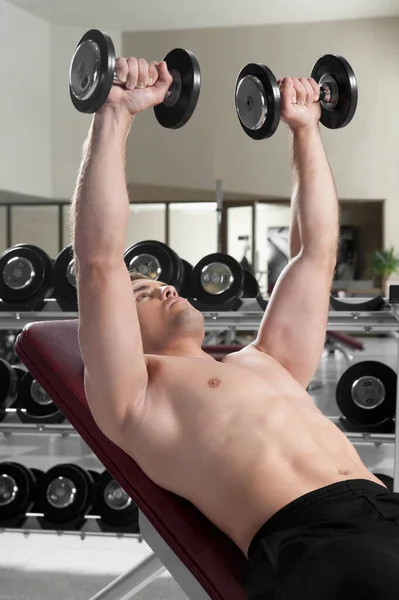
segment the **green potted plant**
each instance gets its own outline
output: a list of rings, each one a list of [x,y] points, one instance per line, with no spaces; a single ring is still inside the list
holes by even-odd
[[[371,268],[373,273],[378,277],[380,286],[382,287],[383,293],[386,293],[386,285],[389,277],[398,271],[399,267],[399,255],[395,254],[395,250],[392,246],[391,248],[378,250],[374,251],[371,260]]]

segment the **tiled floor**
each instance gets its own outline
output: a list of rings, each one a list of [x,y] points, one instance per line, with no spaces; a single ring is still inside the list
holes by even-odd
[[[77,536],[58,536],[54,534],[31,534],[26,537],[21,533],[1,533],[0,538],[0,600],[87,600],[117,576],[137,564],[151,552],[146,543],[140,543],[135,539],[119,539],[107,537],[88,537],[83,541]],[[71,461],[85,468],[101,471],[102,467],[83,441],[78,437],[69,437],[33,435],[24,436],[12,435],[6,438],[0,433],[0,461],[11,460],[22,463],[27,466],[46,470],[56,464]],[[324,356],[315,378],[321,384],[312,394],[317,404],[327,416],[339,416],[335,400],[336,383],[348,364],[342,355],[336,352],[335,356]],[[381,360],[397,371],[397,338],[363,338],[366,350],[354,353],[354,361]],[[393,475],[393,444],[378,446],[363,443],[356,448],[369,469]],[[138,600],[183,600],[187,597],[167,574],[136,595]]]

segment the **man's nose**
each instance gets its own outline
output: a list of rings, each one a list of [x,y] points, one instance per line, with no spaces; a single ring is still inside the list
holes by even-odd
[[[162,300],[163,299],[167,299],[173,296],[175,297],[179,295],[178,294],[174,286],[170,285],[165,285],[167,286],[162,286],[161,291]]]

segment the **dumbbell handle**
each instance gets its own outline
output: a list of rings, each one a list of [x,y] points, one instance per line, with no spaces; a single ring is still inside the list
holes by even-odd
[[[114,85],[124,86],[125,84],[119,80],[115,71],[114,73],[113,82]],[[171,89],[173,85],[173,82],[172,84],[168,91],[166,92],[165,97],[166,98],[168,98],[171,94]]]

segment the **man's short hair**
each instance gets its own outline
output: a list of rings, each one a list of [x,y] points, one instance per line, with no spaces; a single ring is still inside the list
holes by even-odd
[[[135,271],[129,271],[130,280],[133,282],[133,281],[145,279],[146,280],[152,280],[151,278],[144,275],[139,272]]]

